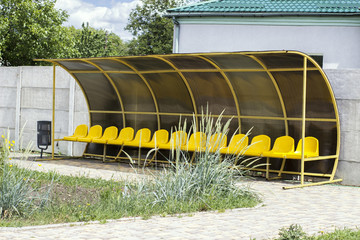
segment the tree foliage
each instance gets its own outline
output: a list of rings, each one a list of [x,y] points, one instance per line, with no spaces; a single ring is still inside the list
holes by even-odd
[[[65,27],[61,25],[67,20],[68,16],[65,11],[55,9],[54,7],[56,0],[0,0],[0,66],[39,65],[45,63],[41,62],[34,62],[33,59],[50,58],[96,57],[100,56],[125,55],[126,46],[117,34],[107,32],[102,29],[94,29],[87,24],[83,24],[81,29],[76,29],[73,27]]]
[[[0,43],[1,61],[2,65],[12,66],[21,65],[34,65],[33,58],[41,58],[58,57],[61,49],[66,48],[67,44],[64,27],[61,26],[68,16],[65,11],[55,9],[54,7],[56,0],[0,0],[0,18],[1,22],[0,35],[1,36]]]
[[[71,52],[68,57],[96,57],[105,56],[126,55],[126,44],[122,41],[120,37],[113,33],[109,33],[105,30],[101,29],[95,29],[90,27],[88,23],[83,23],[81,30],[72,29],[72,35],[69,35],[73,38],[75,53]]]
[[[166,12],[167,9],[179,6],[185,3],[185,0],[142,0],[130,14],[127,25],[125,29],[130,31],[135,38],[129,43],[129,53],[132,55],[159,54],[172,53],[173,25],[172,20],[163,16]]]

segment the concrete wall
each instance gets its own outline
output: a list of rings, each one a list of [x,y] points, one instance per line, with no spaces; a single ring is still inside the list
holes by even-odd
[[[231,25],[219,24],[215,25],[203,24],[181,24],[179,31],[178,52],[182,53],[201,52],[217,52],[240,51],[286,50],[296,50],[312,54],[324,54],[324,68],[360,68],[360,46],[359,42],[360,36],[360,27],[328,26],[276,26],[254,25]]]
[[[338,70],[328,69],[324,71],[328,77],[333,89],[337,103],[340,118],[341,132],[341,144],[339,162],[338,170],[336,176],[343,179],[343,184],[356,185],[360,185],[360,109],[360,69],[348,69]]]
[[[31,141],[33,144],[33,149],[37,151],[37,121],[44,120],[52,121],[52,91],[53,67],[0,67],[0,133],[3,134],[9,129],[11,139],[16,141],[16,148],[24,149]],[[61,68],[56,68],[55,129],[55,138],[60,138],[66,135],[71,135],[74,129],[79,124],[84,123],[89,124],[88,112],[85,99],[79,87],[75,84],[75,80],[65,71]],[[55,151],[61,153],[78,155],[82,153],[84,145],[65,142],[56,142],[55,147]],[[52,152],[50,147],[46,152]]]

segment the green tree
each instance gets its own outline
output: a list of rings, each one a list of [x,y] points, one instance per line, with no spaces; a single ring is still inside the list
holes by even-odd
[[[8,66],[29,65],[42,64],[33,61],[34,58],[55,58],[60,56],[63,51],[69,50],[68,45],[72,46],[67,37],[67,31],[65,27],[61,26],[68,16],[65,11],[55,9],[54,7],[56,0],[0,0],[0,18],[2,27],[0,29],[0,51],[2,55],[1,63]],[[4,26],[3,21],[7,23]]]
[[[179,6],[185,3],[185,0],[141,0],[141,3],[136,6],[136,7],[130,14],[127,25],[125,29],[130,31],[135,38],[129,42],[129,53],[132,55],[159,54],[172,53],[173,25],[172,19],[163,17],[167,9]]]
[[[126,44],[122,41],[120,37],[113,33],[109,33],[105,30],[101,29],[95,29],[90,27],[88,23],[82,23],[82,29],[75,31],[74,40],[75,44],[76,57],[92,57],[109,56],[126,55]]]

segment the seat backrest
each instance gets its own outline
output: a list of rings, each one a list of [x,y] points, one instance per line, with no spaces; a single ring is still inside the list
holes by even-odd
[[[265,151],[269,151],[271,146],[271,140],[269,136],[265,135],[258,135],[252,138],[251,145],[248,150],[255,151],[260,153]]]
[[[237,152],[242,150],[243,149],[248,146],[248,136],[245,134],[235,134],[237,135],[233,135],[228,146],[229,150],[233,152]]]
[[[226,147],[227,141],[227,137],[226,135],[221,133],[216,133],[218,134],[213,134],[210,138],[209,142],[209,146],[208,146],[210,150],[213,150],[222,148]]]
[[[134,139],[134,141],[147,143],[148,142],[149,142],[151,137],[151,133],[150,129],[146,128],[141,128],[143,129],[138,130]]]
[[[272,151],[277,152],[282,152],[287,153],[285,152],[290,152],[294,151],[294,140],[292,137],[288,136],[280,136],[282,137],[278,137],[275,141]]]
[[[196,132],[191,135],[187,145],[189,147],[205,147],[206,141],[206,134],[202,132]]]
[[[134,139],[134,129],[131,127],[126,127],[122,129],[121,130],[117,139],[125,141],[130,141]]]
[[[86,124],[80,124],[82,125],[78,125],[75,130],[74,132],[74,136],[79,137],[86,137],[88,133],[88,128]]]
[[[95,125],[91,127],[87,136],[87,137],[92,138],[100,138],[102,135],[102,127],[99,125]]]
[[[304,153],[307,154],[309,153],[314,154],[318,156],[319,154],[319,140],[314,137],[305,137]],[[300,139],[297,146],[296,151],[301,153],[302,147],[302,139]]]
[[[154,135],[151,141],[151,143],[162,144],[168,143],[169,139],[169,133],[168,131],[164,129],[160,129],[160,130],[155,131]]]
[[[171,146],[177,145],[182,146],[186,144],[187,140],[187,133],[184,131],[176,131],[171,134],[171,138],[169,142]]]
[[[118,135],[118,128],[114,126],[111,126],[106,128],[102,137],[103,139],[107,139],[107,140],[111,139],[111,140],[116,138]]]

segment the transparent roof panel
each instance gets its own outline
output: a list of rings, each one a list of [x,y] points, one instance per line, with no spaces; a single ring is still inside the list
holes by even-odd
[[[120,113],[91,113],[91,120],[92,125],[100,125],[103,127],[103,131],[104,131],[106,127],[112,126],[116,126],[119,130],[123,128],[123,115]]]
[[[162,60],[152,57],[137,57],[133,58],[121,58],[121,60],[129,64],[139,71],[147,71],[166,70],[173,70],[173,68],[168,64]]]
[[[145,74],[143,75],[147,80],[154,92],[158,103],[160,112],[175,113],[193,113],[194,109],[192,101],[188,90],[182,78],[176,73],[154,73],[150,74]]]
[[[187,129],[185,130],[189,130],[191,126],[193,118],[194,117],[186,116],[174,116],[164,115],[160,115],[160,118],[161,128],[169,131],[169,139],[172,132],[174,132],[179,129],[179,125],[180,119],[182,124],[181,126],[184,127],[184,121],[186,121],[186,125]]]
[[[181,70],[184,69],[215,69],[215,67],[210,63],[205,60],[195,56],[170,56],[168,57],[163,57],[163,58],[172,62],[175,66],[177,68]]]
[[[58,61],[58,63],[62,65],[66,68],[71,71],[99,71],[99,69],[92,65],[83,61],[78,60],[72,60],[70,61]]]
[[[118,90],[124,105],[125,111],[136,112],[156,112],[154,101],[150,91],[143,80],[137,75],[133,74],[114,73],[110,73],[109,76],[114,82]]]
[[[126,126],[134,128],[135,132],[134,134],[136,134],[136,130],[137,131],[142,128],[148,128],[150,129],[152,134],[158,129],[157,126],[157,117],[154,113],[154,115],[138,114],[137,114],[125,114],[125,116]]]
[[[253,55],[257,58],[262,62],[263,62],[268,69],[279,68],[303,68],[304,64],[304,57],[300,55],[296,54],[285,53],[283,54],[259,54]]]
[[[302,107],[303,101],[302,97],[303,89],[303,71],[292,71],[290,72],[272,72],[272,76],[273,75],[279,87],[285,106],[287,114],[287,117],[293,117],[302,118]]]
[[[274,141],[277,137],[283,136],[286,134],[285,129],[285,122],[284,120],[280,120],[258,119],[248,119],[244,118],[242,119],[241,120],[241,133],[245,134],[246,133],[252,128],[250,138],[249,140],[251,141],[252,137],[264,134],[270,137],[273,145]]]
[[[73,75],[78,79],[78,80],[83,88],[89,102],[89,110],[97,110],[118,111],[122,111],[118,97],[113,87],[107,78],[102,74],[96,73],[77,73]]]
[[[335,115],[333,103],[330,93],[325,81],[324,82],[323,77],[319,71],[307,71],[307,88],[306,117],[309,118],[326,118],[335,119]]]
[[[229,86],[226,81],[220,73],[213,72],[196,72],[188,73],[183,73],[189,84],[193,92],[193,93],[199,114],[202,109],[206,109],[207,105],[209,106],[209,111],[213,114],[220,114],[224,110],[224,115],[237,115],[237,112],[235,102]]]
[[[97,65],[103,70],[106,71],[129,71],[133,72],[133,70],[124,64],[118,61],[113,60],[109,59],[95,59],[90,61]]]
[[[207,55],[206,57],[213,61],[214,62],[221,68],[225,70],[228,69],[263,69],[263,68],[260,64],[250,57],[249,56],[234,54],[229,54],[225,55]]]
[[[226,74],[231,82],[234,88],[239,103],[241,116],[264,116],[283,117],[284,115],[282,109],[279,95],[276,90],[272,81],[268,74],[264,72],[228,72]]]

